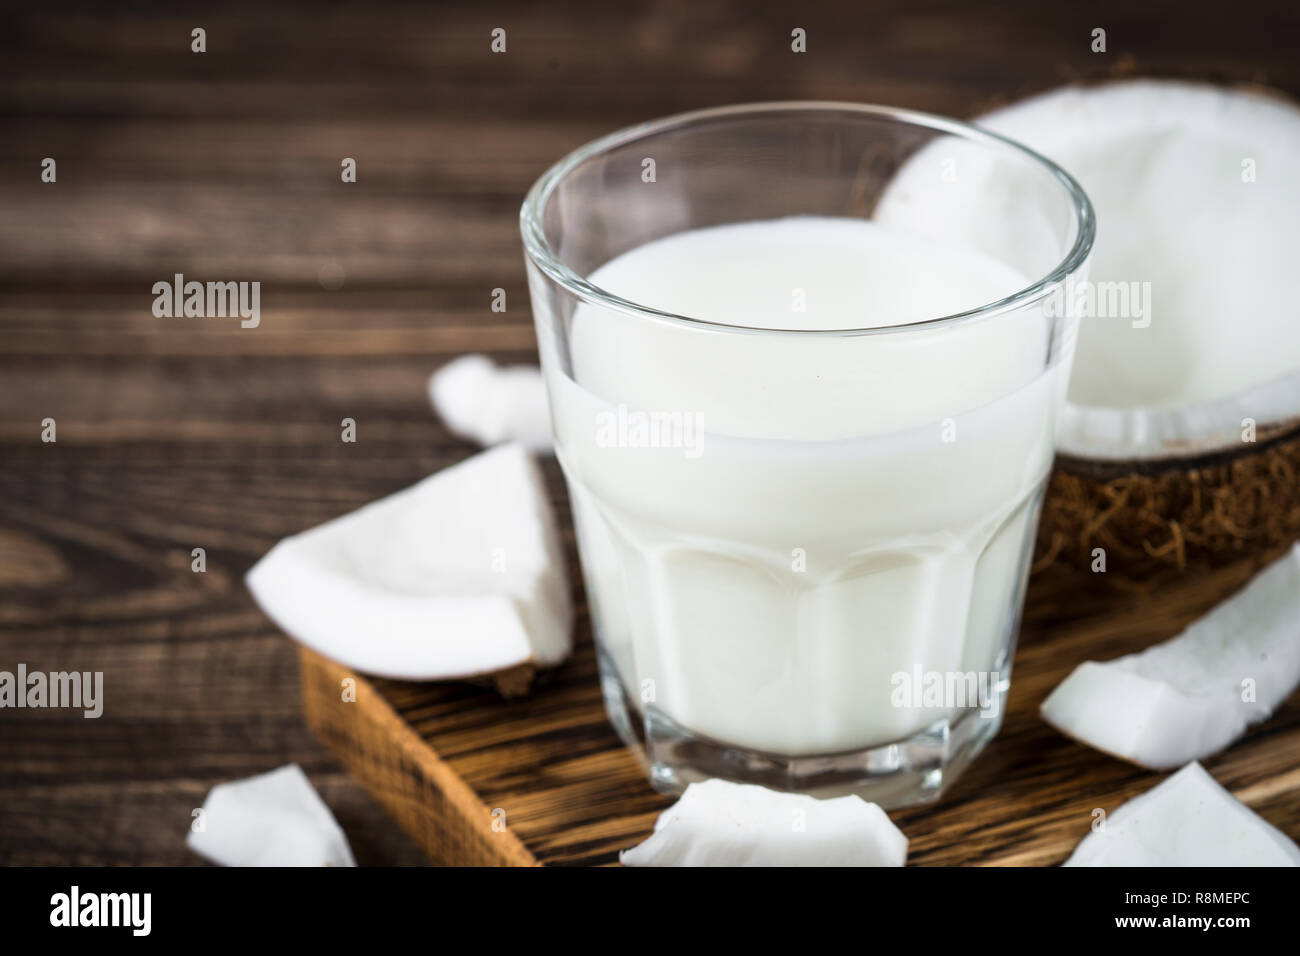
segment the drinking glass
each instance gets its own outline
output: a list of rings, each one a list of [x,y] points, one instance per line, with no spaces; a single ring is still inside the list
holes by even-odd
[[[642,757],[653,785],[668,792],[712,776],[822,796],[855,793],[888,807],[933,799],[996,734],[1002,719],[1035,531],[1074,349],[1078,322],[1061,291],[1084,277],[1095,228],[1090,204],[1074,178],[1026,147],[952,119],[879,106],[794,101],[710,109],[633,126],[581,147],[543,174],[525,199],[521,219],[531,297],[559,459],[569,490],[607,713],[619,736]],[[691,230],[707,230],[697,244],[641,248]],[[994,278],[1012,283],[991,299],[966,290],[988,288]],[[789,321],[773,320],[772,296],[788,304]],[[836,244],[872,240],[863,256]],[[931,315],[922,302],[948,303]]]

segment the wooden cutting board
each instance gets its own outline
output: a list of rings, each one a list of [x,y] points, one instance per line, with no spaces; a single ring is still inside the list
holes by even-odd
[[[414,684],[367,678],[307,650],[301,650],[302,699],[308,724],[436,864],[485,865],[584,865],[617,863],[618,851],[643,840],[670,799],[651,790],[634,756],[622,746],[605,719],[586,614],[579,617],[578,646],[572,659],[540,681],[527,697],[505,700],[493,689],[466,684]],[[1116,657],[1169,637],[1243,583],[1262,562],[1257,559],[1194,575],[1146,596],[1095,587],[1097,581],[1056,572],[1032,579],[1004,726],[999,736],[936,804],[890,813],[910,839],[909,863],[936,865],[1056,865],[1087,835],[1096,807],[1109,812],[1164,777],[1103,755],[1059,735],[1036,715],[1042,699],[1079,661]],[[1290,837],[1300,840],[1300,694],[1293,695],[1272,717],[1206,766],[1219,782]]]

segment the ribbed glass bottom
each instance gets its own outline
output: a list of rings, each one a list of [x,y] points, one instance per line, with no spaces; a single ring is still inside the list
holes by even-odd
[[[678,794],[690,783],[716,778],[823,797],[856,794],[887,809],[915,805],[935,800],[1000,730],[1009,679],[1004,678],[994,689],[998,699],[995,708],[959,710],[955,716],[940,718],[910,738],[862,750],[815,756],[788,757],[743,749],[694,734],[651,705],[641,709],[632,701],[607,654],[599,652],[602,691],[608,716],[619,737],[640,757],[656,790]]]

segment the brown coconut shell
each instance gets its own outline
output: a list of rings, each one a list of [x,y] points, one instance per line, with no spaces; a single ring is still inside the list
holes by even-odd
[[[1268,553],[1300,537],[1300,421],[1261,431],[1260,441],[1217,454],[1152,461],[1111,462],[1059,456],[1046,495],[1038,537],[1034,571],[1041,575],[1091,573],[1095,548],[1105,549],[1106,574],[1090,574],[1114,587],[1144,589],[1189,572],[1219,567],[1246,557]]]

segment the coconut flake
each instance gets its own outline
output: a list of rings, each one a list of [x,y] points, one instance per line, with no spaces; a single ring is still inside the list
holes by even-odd
[[[536,451],[550,451],[553,447],[549,409],[543,379],[539,369],[529,366],[498,367],[486,356],[474,354],[461,357],[440,368],[431,378],[429,384],[430,400],[435,410],[453,433],[487,446],[514,441]]]
[[[192,850],[222,866],[356,866],[348,841],[338,823],[297,764],[289,764],[267,773],[234,782],[219,784],[210,791],[188,835],[187,844]]]
[[[1154,788],[1120,806],[1104,821],[1104,827],[1091,833],[1081,841],[1064,866],[1122,867],[1141,866],[1300,866],[1300,847],[1238,800],[1212,778],[1199,763],[1192,762]]]
[[[716,779],[689,785],[678,802],[661,814],[649,839],[619,856],[625,866],[904,866],[909,841],[879,806],[853,795],[823,801],[807,795],[776,792],[760,786],[738,784]]]
[[[1084,662],[1043,701],[1041,716],[1062,732],[1107,753],[1152,769],[1167,769],[1215,753],[1239,738],[1247,727],[1268,717],[1300,682],[1300,548],[1300,543],[1256,576],[1248,585],[1169,641],[1105,663]]]
[[[537,467],[522,446],[511,444],[494,448],[435,474],[413,486],[277,544],[247,575],[247,585],[265,612],[293,637],[328,657],[366,673],[408,680],[451,679],[498,673],[528,665],[551,666],[569,654],[572,617],[568,578],[551,508]]]

